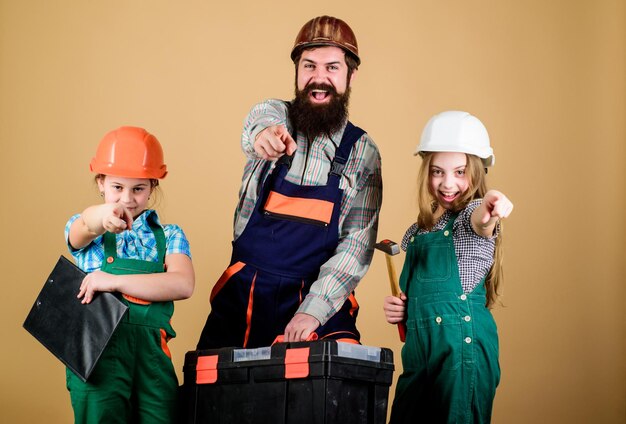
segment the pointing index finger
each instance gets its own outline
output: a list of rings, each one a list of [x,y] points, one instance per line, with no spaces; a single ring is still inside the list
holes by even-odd
[[[290,155],[295,152],[297,147],[296,143],[289,132],[284,125],[279,125],[274,133],[278,136],[285,146],[285,150],[286,154]]]
[[[132,227],[133,219],[132,215],[128,209],[124,208],[124,211],[122,217],[121,215],[121,219],[126,223],[128,229],[130,230]]]

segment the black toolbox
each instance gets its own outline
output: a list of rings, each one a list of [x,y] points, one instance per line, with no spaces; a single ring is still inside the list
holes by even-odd
[[[184,368],[184,382],[181,388],[182,423],[187,424],[329,424],[333,423],[350,424],[382,424],[386,422],[389,390],[394,368],[392,351],[385,348],[371,347],[327,340],[290,343],[277,343],[270,347],[251,349],[228,348],[193,351],[186,353]]]

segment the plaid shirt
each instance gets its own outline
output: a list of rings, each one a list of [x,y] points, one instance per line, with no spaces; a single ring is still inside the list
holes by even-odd
[[[313,284],[309,293],[297,311],[314,316],[322,325],[338,311],[369,268],[377,233],[378,217],[382,199],[381,159],[377,147],[368,135],[364,134],[354,145],[340,180],[340,187],[343,191],[339,222],[339,243],[332,257],[321,266],[318,278]],[[280,100],[269,100],[254,106],[245,120],[241,143],[242,148],[248,159],[246,163],[234,219],[234,235],[235,239],[242,233],[251,215],[264,180],[273,168],[274,163],[259,158],[254,151],[253,143],[258,133],[269,126],[283,124],[293,134],[293,129],[287,117],[287,104]],[[297,149],[289,172],[285,179],[295,184],[317,186],[326,184],[331,162],[343,134],[345,126],[330,136],[319,136],[310,142],[303,134],[297,133]]]
[[[125,231],[116,235],[117,254],[119,258],[136,259],[157,262],[158,256],[156,245],[156,239],[146,220],[147,216],[154,213],[156,221],[160,225],[158,217],[154,210],[146,210],[133,221],[131,230]],[[70,226],[81,214],[71,216],[65,227],[65,239],[70,252],[75,259],[77,266],[85,272],[89,273],[101,268],[104,255],[103,237],[99,236],[88,245],[78,250],[71,247],[68,240]],[[166,242],[166,256],[175,253],[181,253],[191,257],[189,243],[182,229],[176,225],[163,225]]]
[[[494,262],[495,240],[499,232],[499,223],[492,237],[486,238],[476,234],[471,226],[471,214],[481,203],[483,199],[474,199],[458,215],[453,225],[453,239],[461,283],[464,293],[470,293],[489,272]],[[430,231],[420,229],[415,222],[407,231],[401,242],[401,248],[406,251],[414,236],[430,232],[441,231],[450,220],[451,212],[446,210],[439,220]]]

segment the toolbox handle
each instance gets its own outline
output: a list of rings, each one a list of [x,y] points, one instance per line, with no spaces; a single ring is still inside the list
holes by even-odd
[[[319,337],[317,333],[313,332],[312,331],[305,341],[313,341],[318,340]],[[272,343],[272,345],[276,344],[277,343],[283,343],[284,341],[284,335],[278,335]]]

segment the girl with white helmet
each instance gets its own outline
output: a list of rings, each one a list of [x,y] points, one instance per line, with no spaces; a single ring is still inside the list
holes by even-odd
[[[418,194],[419,212],[417,220],[406,232],[401,246],[407,252],[400,280],[402,292],[399,297],[389,296],[384,300],[384,310],[388,322],[394,324],[406,321],[407,332],[402,354],[403,372],[398,381],[391,416],[391,423],[490,423],[493,400],[500,377],[497,328],[490,310],[497,298],[502,277],[500,240],[501,236],[500,220],[509,216],[513,208],[511,201],[501,192],[487,189],[485,180],[487,168],[494,165],[495,159],[485,127],[476,117],[462,111],[446,111],[431,118],[424,130],[416,153],[423,157],[418,179]]]
[[[187,239],[180,226],[160,224],[156,211],[148,208],[149,200],[167,173],[161,146],[153,135],[138,127],[122,127],[105,134],[90,165],[104,203],[89,207],[68,221],[65,234],[69,249],[79,267],[88,274],[83,281],[77,296],[85,304],[90,303],[97,292],[114,292],[129,308],[86,383],[81,380],[67,368],[67,386],[70,393],[76,423],[176,423],[177,379],[166,342],[176,335],[170,323],[173,312],[173,301],[190,297],[193,291],[195,278]]]

